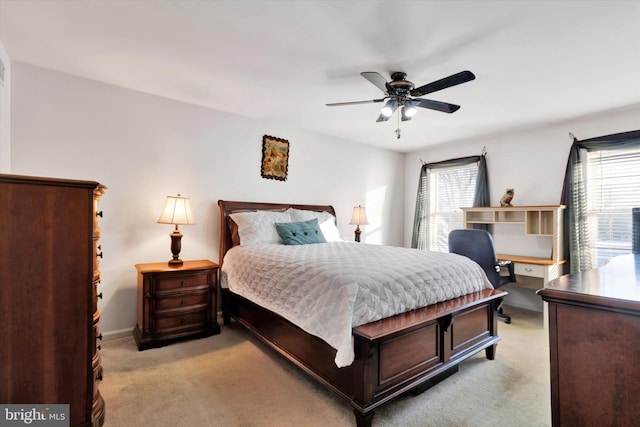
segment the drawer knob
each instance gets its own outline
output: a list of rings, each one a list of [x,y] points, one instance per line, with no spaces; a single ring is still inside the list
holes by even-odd
[[[97,348],[99,350],[101,350],[101,345],[98,345]]]
[[[526,267],[525,270],[527,272],[531,272],[534,270],[530,267]]]
[[[97,213],[96,211],[96,216],[103,217],[103,211],[98,211]]]
[[[184,299],[181,299],[180,305],[184,305],[185,301],[184,303]]]
[[[183,317],[183,319],[182,317],[180,321],[181,323],[182,324],[186,323],[186,319]]]
[[[183,287],[185,286],[186,282],[183,280],[182,280],[180,285]]]
[[[103,376],[101,371],[100,373],[98,373],[97,377],[96,375],[97,380],[101,381],[103,380]]]
[[[104,253],[100,252],[95,256],[102,258],[103,258],[103,254]]]
[[[100,293],[96,296],[100,299],[104,298],[103,297],[103,293],[102,292]]]
[[[99,340],[102,340],[103,338],[103,336],[101,332],[96,338]]]

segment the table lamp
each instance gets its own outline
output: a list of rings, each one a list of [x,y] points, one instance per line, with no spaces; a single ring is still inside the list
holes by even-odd
[[[353,213],[350,223],[352,225],[356,225],[355,234],[355,241],[360,243],[360,239],[361,231],[359,225],[369,225],[366,215],[365,208],[360,205],[355,207]]]
[[[179,257],[181,249],[181,243],[182,235],[177,225],[190,225],[195,224],[191,209],[190,199],[185,197],[181,197],[179,193],[177,196],[168,196],[165,205],[164,210],[157,222],[161,224],[174,224],[176,229],[170,234],[171,240],[171,250],[173,258],[168,261],[168,265],[174,267],[179,267],[184,263]]]

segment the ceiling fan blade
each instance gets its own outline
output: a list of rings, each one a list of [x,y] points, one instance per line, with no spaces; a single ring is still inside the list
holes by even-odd
[[[469,71],[463,71],[444,78],[427,84],[412,90],[411,90],[410,94],[413,96],[420,96],[437,91],[463,83],[470,81],[475,79],[475,75]]]
[[[361,101],[344,102],[332,103],[328,103],[324,105],[328,106],[334,106],[355,105],[360,104],[377,103],[382,102],[386,99],[385,98],[382,98],[378,99],[369,100]]]
[[[386,80],[383,76],[376,72],[361,72],[360,74],[366,79],[379,88],[382,92],[387,93],[389,88],[388,82]]]
[[[412,99],[413,104],[420,107],[439,111],[447,113],[452,113],[458,110],[460,107],[459,105],[451,104],[439,101],[417,98]]]

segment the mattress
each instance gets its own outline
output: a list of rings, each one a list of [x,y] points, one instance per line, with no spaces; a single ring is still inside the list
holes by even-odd
[[[269,244],[252,246],[235,246],[225,255],[221,272],[221,285],[261,306],[278,314],[309,333],[321,338],[336,350],[335,362],[338,367],[349,366],[354,360],[352,336],[353,327],[492,287],[479,265],[465,257],[454,254],[397,247],[347,242],[331,242],[318,244],[292,245]]]

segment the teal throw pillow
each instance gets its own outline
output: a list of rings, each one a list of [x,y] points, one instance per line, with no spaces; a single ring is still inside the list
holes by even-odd
[[[300,245],[318,243],[326,243],[325,238],[320,228],[317,217],[311,220],[301,222],[275,223],[276,230],[283,241],[285,245]]]

